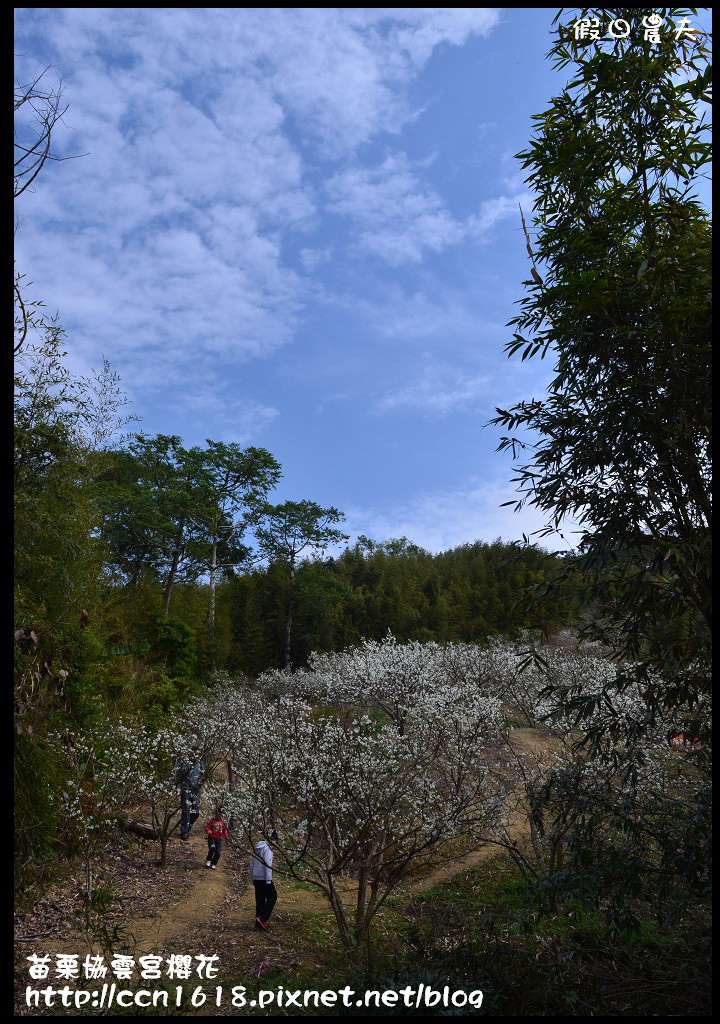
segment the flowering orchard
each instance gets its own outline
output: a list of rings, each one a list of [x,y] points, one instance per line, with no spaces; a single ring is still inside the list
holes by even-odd
[[[361,943],[377,910],[401,882],[484,842],[505,847],[528,880],[543,888],[555,910],[562,877],[596,906],[608,904],[610,879],[590,893],[585,868],[603,855],[609,864],[644,867],[648,878],[662,879],[668,901],[674,862],[666,837],[677,839],[685,811],[703,818],[703,766],[674,756],[667,743],[678,716],[650,711],[640,686],[615,686],[627,668],[610,661],[596,645],[544,647],[536,658],[528,658],[528,642],[493,641],[484,648],[469,644],[397,643],[390,634],[382,641],[366,641],[342,653],[312,655],[307,669],[266,671],[253,689],[225,688],[195,705],[195,718],[232,734],[229,755],[236,783],[228,802],[239,826],[234,838],[250,849],[254,837],[277,831],[275,868],[319,887],[332,906],[343,942],[352,949]],[[625,738],[592,758],[578,741],[596,721],[614,722]],[[552,694],[558,690],[582,693],[589,716],[568,713]],[[545,741],[542,750],[523,749],[514,739],[517,725],[536,728]],[[589,856],[583,845],[591,836],[597,856]]]
[[[500,702],[473,683],[469,676],[452,682],[435,664],[427,664],[440,649],[425,652],[421,645],[398,645],[391,639],[381,644],[366,644],[361,655],[363,674],[353,675],[354,652],[323,662],[318,671],[272,673],[260,680],[256,692],[226,694],[197,706],[198,714],[235,721],[238,733],[232,751],[238,783],[225,799],[240,826],[235,837],[251,849],[253,837],[277,831],[275,867],[320,889],[332,907],[343,944],[356,950],[367,935],[374,916],[401,881],[473,846],[503,811],[507,784],[490,771],[491,751],[499,745]],[[285,696],[270,696],[285,688]]]
[[[208,810],[220,803],[234,821],[233,840],[250,852],[257,837],[273,838],[275,870],[315,886],[327,898],[346,949],[359,950],[379,909],[400,884],[485,843],[506,848],[526,879],[542,893],[547,910],[558,910],[563,892],[601,909],[621,905],[622,915],[638,893],[660,916],[693,888],[704,889],[707,793],[702,756],[676,754],[667,741],[677,724],[675,713],[650,708],[640,687],[614,686],[624,669],[606,658],[599,648],[565,642],[528,655],[528,642],[493,641],[484,648],[469,644],[399,643],[391,635],[335,654],[313,654],[306,669],[266,671],[253,686],[220,676],[206,696],[187,705],[169,730],[153,734],[141,729],[119,728],[111,738],[87,747],[95,752],[91,769],[80,770],[74,799],[86,836],[129,805],[149,809],[153,836],[161,841],[161,864],[169,836],[178,823],[177,779],[183,763],[202,759],[205,767],[204,799]],[[594,722],[620,722],[622,739],[591,755],[581,741]],[[553,694],[579,692],[590,715],[569,714]],[[88,777],[103,799],[88,806],[81,798]]]
[[[176,730],[168,729],[151,734],[147,729],[119,724],[109,731],[90,730],[79,735],[55,734],[51,738],[55,756],[62,761],[65,780],[66,839],[80,848],[86,860],[89,900],[92,887],[92,861],[106,840],[108,823],[116,821],[126,824],[131,821],[130,814],[138,808],[152,820],[144,835],[161,840],[160,862],[164,865],[168,838],[179,821],[176,778],[178,765],[189,756],[190,744],[187,736]]]
[[[339,654],[311,654],[307,671],[270,670],[258,678],[258,687],[269,693],[291,693],[316,701],[382,711],[402,736],[410,721],[444,711],[451,715],[454,709],[472,710],[488,722],[499,721],[500,701],[493,693],[494,647],[484,651],[474,645],[408,642],[400,645],[390,634],[382,641],[368,640]]]

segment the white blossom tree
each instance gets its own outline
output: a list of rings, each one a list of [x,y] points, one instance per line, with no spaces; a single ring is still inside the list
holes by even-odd
[[[216,796],[212,781],[218,770],[227,763],[231,740],[229,719],[220,712],[212,717],[196,712],[193,705],[189,705],[171,721],[169,728],[151,734],[144,730],[125,730],[126,741],[131,743],[135,760],[142,768],[138,773],[135,795],[138,805],[149,812],[153,835],[160,843],[159,867],[166,867],[168,841],[180,825],[181,811],[179,786],[181,777],[189,765],[203,764],[202,778],[207,781],[212,792],[211,799]]]
[[[709,792],[706,749],[681,748],[680,755],[671,749],[671,739],[686,727],[686,715],[674,708],[659,708],[637,681],[620,689],[615,679],[632,673],[633,665],[612,660],[598,644],[586,643],[542,647],[529,659],[526,638],[520,645],[505,644],[504,670],[497,675],[496,690],[507,712],[534,727],[542,725],[541,733],[510,728],[503,733],[506,746],[505,770],[512,781],[507,820],[487,840],[504,847],[550,913],[562,910],[560,900],[578,900],[585,906],[603,910],[616,925],[636,927],[641,905],[661,922],[708,890]],[[707,728],[710,707],[703,701],[696,710]],[[592,731],[605,739],[592,747],[587,739]],[[570,706],[561,697],[568,692],[579,698]],[[664,681],[650,677],[648,685],[662,686]]]
[[[310,671],[275,673],[265,678],[259,690],[227,693],[201,709],[206,721],[216,716],[234,720],[237,733],[232,746],[240,783],[228,799],[239,827],[234,837],[251,852],[254,839],[277,832],[275,868],[316,886],[326,897],[335,916],[341,940],[347,949],[357,951],[367,937],[374,915],[402,881],[469,850],[503,812],[506,784],[489,768],[499,743],[499,701],[479,688],[473,678],[453,678],[435,645],[399,645],[390,639],[341,655],[313,659]],[[269,691],[283,683],[322,698],[315,705],[297,695],[275,696]],[[374,696],[384,713],[378,717],[365,712]],[[376,688],[371,695],[368,680],[374,680]]]
[[[270,670],[259,677],[258,684],[264,691],[277,695],[291,693],[321,702],[327,701],[352,707],[379,710],[403,735],[408,717],[417,713],[426,701],[460,705],[465,701],[472,703],[480,697],[487,714],[496,718],[501,702],[495,698],[496,654],[494,649],[486,650],[471,644],[446,644],[411,642],[399,644],[390,632],[382,641],[366,640],[357,646],[338,653],[309,655],[307,671]]]
[[[107,940],[104,921],[104,904],[97,882],[95,869],[117,823],[128,823],[130,814],[141,804],[145,814],[151,808],[153,825],[132,829],[147,838],[159,839],[157,809],[166,790],[165,780],[173,760],[183,742],[179,735],[168,733],[152,737],[144,729],[118,724],[108,729],[94,729],[77,732],[51,733],[47,739],[63,776],[64,843],[68,854],[81,856],[86,881],[81,896],[81,923],[86,936]]]
[[[54,736],[53,742],[58,757],[62,759],[66,781],[66,816],[69,838],[80,848],[86,863],[88,901],[92,893],[92,866],[98,850],[107,842],[108,832],[117,824],[142,838],[159,841],[160,846],[158,866],[166,867],[168,841],[180,824],[181,811],[178,789],[178,780],[184,766],[191,762],[202,761],[207,775],[211,775],[227,754],[227,738],[212,728],[204,730],[201,720],[194,732],[189,730],[187,722],[180,719],[167,728],[153,732],[141,726],[118,723],[109,729]]]
[[[667,906],[691,885],[703,888],[707,793],[700,756],[673,753],[667,740],[682,718],[650,706],[640,685],[615,691],[611,682],[627,668],[607,658],[597,645],[567,643],[539,649],[537,658],[528,657],[528,637],[517,641],[497,640],[483,648],[471,644],[399,644],[390,636],[335,654],[312,655],[307,669],[264,672],[255,687],[226,685],[196,705],[190,716],[200,716],[208,733],[225,736],[237,783],[228,803],[236,819],[235,839],[250,853],[255,839],[276,832],[274,869],[317,886],[331,905],[344,946],[357,952],[367,936],[375,914],[401,882],[486,843],[503,847],[542,896],[546,911],[558,912],[563,891],[596,907],[626,909],[633,885],[646,901],[655,883]],[[590,725],[604,721],[615,723],[618,737],[591,758],[582,742]],[[550,687],[581,692],[585,716],[557,704]],[[687,819],[697,821],[695,848],[682,839]]]

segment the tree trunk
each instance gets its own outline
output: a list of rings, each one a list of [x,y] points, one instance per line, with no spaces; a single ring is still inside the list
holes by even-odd
[[[290,577],[286,610],[285,632],[284,643],[284,666],[286,669],[291,667],[290,653],[292,624],[294,607],[293,595],[295,567],[291,561],[290,566]]]
[[[542,868],[544,860],[541,846],[540,837],[532,817],[532,810],[529,813],[529,824],[531,841],[534,853],[539,867]]]
[[[218,562],[217,560],[218,538],[213,536],[212,542],[210,572],[210,596],[208,620],[210,639],[211,667],[215,671],[216,663],[215,640],[215,619],[216,597],[216,589]]]
[[[174,809],[170,811],[165,811],[162,826],[160,830],[160,842],[161,846],[159,867],[164,868],[167,863],[167,847],[173,819],[177,813]]]
[[[164,614],[167,618],[169,614],[170,599],[183,547],[182,543],[184,531],[184,522],[181,522],[176,537],[171,566],[166,580],[163,597],[164,599]]]
[[[227,759],[226,763],[228,782],[228,791],[232,794],[234,790],[234,773],[231,762]],[[231,813],[228,823],[228,828],[231,833],[234,831],[235,825],[235,820],[233,815]]]
[[[88,931],[90,927],[90,920],[93,889],[92,853],[86,853],[86,883],[85,906],[85,924]]]
[[[151,825],[147,824],[131,819],[127,815],[117,819],[119,825],[122,829],[145,839],[157,840],[160,837],[158,831]]]
[[[367,870],[364,866],[360,872],[358,883],[358,891],[356,908],[355,925],[356,933],[360,928],[364,917],[367,886]]]
[[[336,920],[342,943],[348,951],[353,952],[355,948],[355,939],[353,931],[348,924],[344,906],[335,888],[331,877],[329,881],[329,886],[326,891],[330,901]]]

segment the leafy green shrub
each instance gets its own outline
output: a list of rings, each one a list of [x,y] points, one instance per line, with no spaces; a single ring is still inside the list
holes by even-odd
[[[62,777],[47,745],[25,734],[15,737],[14,778],[14,850],[16,879],[19,893],[31,888],[50,873],[57,854],[57,840],[62,828]]]

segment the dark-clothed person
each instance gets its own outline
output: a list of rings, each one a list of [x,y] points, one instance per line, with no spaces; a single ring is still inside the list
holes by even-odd
[[[277,900],[277,892],[272,880],[272,873],[273,851],[264,839],[255,843],[255,852],[250,859],[250,876],[255,889],[256,907],[255,929],[269,930],[268,921]]]

